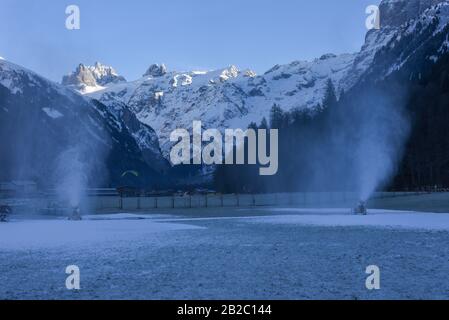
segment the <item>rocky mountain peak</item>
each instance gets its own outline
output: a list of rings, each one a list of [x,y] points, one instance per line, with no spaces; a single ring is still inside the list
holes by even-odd
[[[104,65],[98,62],[97,61],[93,67],[89,67],[90,70],[94,76],[98,84],[104,86],[113,83],[117,83],[124,82],[127,80],[126,79],[118,74],[115,70],[115,69],[109,66]]]
[[[152,64],[144,74],[143,77],[151,76],[154,77],[160,77],[166,74],[167,73],[167,69],[164,63],[160,65],[158,64]]]
[[[221,72],[220,77],[219,77],[222,82],[226,81],[229,79],[238,77],[240,70],[234,65],[232,65],[227,68],[226,68]]]
[[[70,74],[63,77],[62,82],[63,85],[72,87],[83,92],[88,91],[92,91],[88,89],[91,88],[104,87],[106,86],[123,82],[126,82],[126,79],[118,74],[115,69],[109,66],[106,66],[98,62],[96,62],[94,66],[87,66],[83,64],[79,64],[75,71]]]
[[[87,86],[95,86],[97,85],[96,80],[92,73],[91,72],[88,67],[83,64],[79,64],[75,71],[70,75],[66,76],[63,77],[62,84],[65,85],[74,85],[83,84]]]

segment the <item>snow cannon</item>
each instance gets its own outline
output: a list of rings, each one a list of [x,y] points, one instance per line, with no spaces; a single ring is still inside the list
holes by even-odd
[[[81,212],[79,207],[74,207],[72,212],[70,216],[69,215],[69,220],[74,221],[81,221],[82,219]]]
[[[367,215],[367,210],[366,203],[364,201],[360,201],[357,206],[353,209],[353,214],[358,215]]]
[[[8,217],[12,212],[12,208],[10,206],[6,206],[0,206],[0,222],[6,222],[8,221]]]

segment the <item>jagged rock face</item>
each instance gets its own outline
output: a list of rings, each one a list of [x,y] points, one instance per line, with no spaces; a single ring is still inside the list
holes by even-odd
[[[98,85],[105,86],[112,84],[120,83],[122,82],[126,82],[126,79],[123,77],[118,75],[116,71],[111,67],[103,65],[97,62],[94,67],[89,67]]]
[[[68,86],[77,86],[79,85],[92,86],[92,87],[97,85],[96,79],[89,68],[82,64],[80,64],[72,74],[63,77],[62,82],[63,85]]]
[[[381,24],[381,27],[397,27],[408,21],[417,17],[421,14],[428,8],[439,3],[446,2],[448,0],[383,0],[379,7],[381,14],[380,20]]]
[[[381,81],[397,71],[419,69],[423,70],[432,68],[432,65],[436,63],[448,52],[449,44],[449,1],[436,1],[439,3],[432,6],[423,11],[421,15],[415,17],[399,27],[382,29],[378,32],[389,34],[388,41],[384,43],[382,50],[378,50],[377,54],[371,66],[367,71],[365,76]],[[407,80],[412,80],[417,77],[421,77],[420,72],[417,74],[411,73],[406,75]]]
[[[163,64],[160,65],[156,64],[152,64],[144,74],[143,77],[151,76],[154,77],[160,77],[166,74],[167,73],[167,69],[165,65]]]
[[[83,93],[92,92],[101,89],[106,86],[119,83],[126,82],[126,79],[123,77],[118,75],[116,71],[111,67],[103,65],[97,62],[94,66],[87,66],[80,64],[75,71],[71,74],[63,77],[62,82],[63,86],[68,86]]]
[[[381,17],[380,16],[381,27],[378,31],[374,29],[369,31],[366,36],[365,42],[360,51],[355,57],[354,62],[349,71],[343,80],[343,87],[347,88],[351,88],[361,79],[362,75],[372,68],[375,58],[378,53],[392,45],[395,39],[399,39],[407,34],[413,33],[417,19],[423,19],[423,21],[436,18],[437,14],[433,10],[429,10],[428,15],[424,12],[428,9],[434,8],[439,4],[444,5],[449,2],[446,0],[383,0],[380,5]],[[398,60],[403,60],[406,58],[398,56]],[[384,74],[378,74],[377,77],[381,78]],[[443,21],[447,15],[443,12]],[[407,27],[406,23],[410,23],[411,27]]]

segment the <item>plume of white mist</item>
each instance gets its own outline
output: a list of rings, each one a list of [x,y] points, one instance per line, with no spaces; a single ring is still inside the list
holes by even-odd
[[[83,152],[80,147],[72,147],[61,153],[56,162],[56,180],[57,194],[61,201],[73,208],[80,207],[82,203],[82,199],[88,184],[89,167],[84,158]]]
[[[402,111],[402,107],[392,105],[380,100],[378,105],[367,112],[361,123],[357,145],[355,148],[355,166],[359,196],[360,201],[367,201],[375,191],[383,187],[395,173],[399,162],[403,154],[403,150],[410,130],[409,119]]]

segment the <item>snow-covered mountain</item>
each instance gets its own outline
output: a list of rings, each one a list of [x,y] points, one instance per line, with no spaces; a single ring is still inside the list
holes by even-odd
[[[426,9],[441,3],[439,7],[444,7],[447,1],[437,0],[385,0],[380,5],[382,26],[380,30],[371,30],[367,34],[365,43],[359,53],[338,55],[328,54],[312,61],[295,61],[286,65],[277,65],[261,75],[256,75],[252,70],[241,70],[235,66],[212,71],[188,71],[184,72],[170,71],[163,65],[151,65],[141,78],[132,82],[104,83],[99,89],[98,82],[92,86],[90,79],[83,81],[81,92],[113,108],[119,105],[126,105],[137,117],[139,121],[153,128],[157,133],[164,156],[168,156],[171,145],[169,135],[176,128],[190,128],[193,120],[201,120],[205,128],[245,128],[252,122],[259,123],[264,117],[268,117],[271,108],[275,103],[285,110],[316,108],[322,104],[329,82],[332,82],[337,98],[343,92],[350,90],[373,66],[373,62],[377,54],[389,46],[391,42],[409,33],[413,33],[414,19],[426,20],[426,16],[440,16],[443,25],[446,15],[445,11],[437,13]],[[403,57],[398,55],[398,65]]]
[[[175,128],[190,128],[194,120],[201,120],[206,128],[245,128],[252,122],[259,122],[268,115],[272,105],[277,104],[287,111],[296,108],[311,108],[320,106],[330,79],[338,91],[347,89],[342,81],[356,56],[348,54],[339,56],[329,54],[310,62],[296,61],[287,65],[277,65],[263,75],[258,76],[252,70],[240,70],[235,66],[213,71],[191,71],[185,72],[167,71],[165,66],[152,65],[141,79],[135,81],[110,85],[101,90],[87,89],[88,95],[113,108],[119,105],[126,105],[133,111],[141,122],[150,126],[157,132],[165,157],[170,151],[169,135]]]
[[[162,173],[168,166],[161,154],[156,135],[153,130],[137,120],[134,114],[124,107],[119,110],[112,110],[99,102],[80,95],[74,91],[52,82],[26,69],[5,60],[0,60],[0,155],[1,179],[21,178],[32,179],[51,186],[60,155],[71,149],[76,149],[83,157],[83,166],[89,166],[90,179],[98,183],[109,183],[121,184],[127,182],[121,176],[124,171],[132,169],[140,172],[140,182],[149,184],[161,180]],[[67,171],[72,166],[67,163]],[[145,141],[139,144],[140,139]]]

